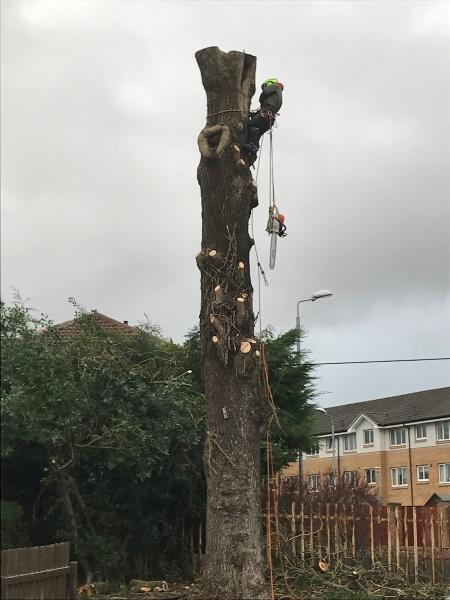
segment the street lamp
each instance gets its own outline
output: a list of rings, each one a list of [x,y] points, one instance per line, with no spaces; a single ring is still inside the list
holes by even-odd
[[[311,301],[312,302],[316,301],[316,300],[329,297],[333,295],[331,291],[327,290],[320,290],[312,294],[310,298],[302,299],[297,302],[296,327],[298,336],[297,337],[297,352],[299,355],[299,361],[300,359],[300,337],[301,333],[300,324],[300,320],[299,307],[300,303]]]
[[[333,464],[333,472],[334,480],[333,484],[336,485],[336,477],[337,473],[336,462],[336,457],[335,436],[334,421],[333,416],[329,413],[324,408],[315,406],[315,410],[321,412],[329,417],[331,421],[332,444]]]
[[[319,290],[312,294],[310,298],[302,299],[297,302],[296,324],[297,334],[297,351],[299,364],[301,364],[300,344],[301,328],[300,323],[299,304],[310,301],[313,302],[319,299],[325,298],[329,297],[333,295],[331,291],[327,290]],[[303,478],[302,471],[303,471],[302,464],[303,457],[301,451],[299,451],[299,466],[298,471],[299,491],[301,488],[301,483]],[[333,453],[334,451],[334,443],[333,445]]]

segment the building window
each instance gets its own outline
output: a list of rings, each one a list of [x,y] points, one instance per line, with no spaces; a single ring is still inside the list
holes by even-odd
[[[373,445],[374,443],[374,430],[372,429],[367,429],[363,430],[363,442],[365,446]]]
[[[310,450],[307,454],[307,455],[311,457],[318,456],[319,454],[320,448],[319,443],[316,443]]]
[[[437,432],[437,441],[446,441],[450,440],[450,421],[444,421],[436,424]]]
[[[320,481],[319,474],[312,474],[307,476],[307,487],[309,491],[314,492],[318,492],[319,490],[319,483]]]
[[[348,485],[353,488],[356,487],[357,482],[358,478],[358,471],[344,471],[344,482]]]
[[[372,468],[368,469],[365,469],[365,478],[369,486],[370,485],[376,485],[376,469]]]
[[[395,487],[403,486],[407,486],[408,482],[407,467],[395,467],[391,469],[391,474],[392,486]]]
[[[356,435],[355,433],[351,433],[344,436],[344,451],[348,452],[356,450]]]
[[[429,465],[418,465],[417,468],[417,481],[422,482],[428,482],[429,480]]]
[[[443,464],[439,464],[439,483],[444,484],[449,484],[450,482],[450,463],[445,463]]]
[[[405,428],[394,428],[390,430],[390,445],[392,446],[396,446],[405,445],[406,443],[406,437]]]
[[[428,439],[427,438],[427,428],[425,424],[419,424],[421,425],[416,425],[415,430],[415,437],[416,441],[420,441]]]

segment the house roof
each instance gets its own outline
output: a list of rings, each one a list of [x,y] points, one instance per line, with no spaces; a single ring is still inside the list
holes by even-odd
[[[449,502],[450,504],[450,493],[436,492],[438,493],[433,493],[433,494],[425,504],[425,506],[432,505],[436,503],[437,502]]]
[[[131,326],[126,322],[118,321],[95,310],[88,314],[88,316],[104,329],[110,332],[117,333],[124,335],[134,335],[138,332],[137,328]],[[54,325],[54,329],[58,331],[60,334],[68,336],[72,335],[80,331],[80,322],[75,318],[74,320],[67,321]]]
[[[345,432],[358,417],[363,414],[380,426],[385,426],[441,418],[450,417],[450,387],[439,388],[383,398],[326,408],[327,413],[334,418],[335,432]],[[331,433],[331,418],[326,414],[317,411],[313,431],[313,435],[322,435]]]

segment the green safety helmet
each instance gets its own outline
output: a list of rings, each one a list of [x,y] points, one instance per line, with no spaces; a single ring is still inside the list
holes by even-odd
[[[262,89],[263,89],[267,86],[270,86],[278,84],[282,87],[280,88],[283,89],[284,85],[279,82],[277,78],[269,78],[264,81],[262,85]]]

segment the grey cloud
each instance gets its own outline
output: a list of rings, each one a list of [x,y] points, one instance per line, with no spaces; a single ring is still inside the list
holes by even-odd
[[[449,155],[449,28],[445,26],[448,6],[435,2],[293,2],[228,4],[224,2],[45,2],[3,2],[2,37],[2,295],[11,298],[10,285],[18,286],[34,305],[57,320],[71,318],[68,296],[119,319],[141,321],[145,312],[162,326],[165,334],[179,340],[199,317],[199,277],[193,260],[200,244],[201,220],[196,168],[198,161],[196,138],[205,121],[206,101],[193,53],[202,46],[219,45],[223,50],[243,49],[258,56],[258,78],[275,75],[285,82],[285,102],[274,134],[277,200],[287,219],[289,237],[280,241],[276,271],[267,271],[271,286],[262,290],[262,322],[285,330],[295,323],[295,300],[325,286],[336,292],[332,299],[305,305],[302,320],[310,335],[306,341],[315,360],[450,353],[444,330],[449,328]],[[331,368],[320,373],[319,389],[334,392],[329,401],[343,401],[448,384],[448,363],[410,367],[378,367],[374,370]],[[266,146],[260,173],[260,206],[254,213],[255,238],[263,263],[267,266],[268,238],[264,231],[268,199]],[[252,275],[257,289],[255,264]]]

